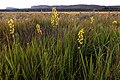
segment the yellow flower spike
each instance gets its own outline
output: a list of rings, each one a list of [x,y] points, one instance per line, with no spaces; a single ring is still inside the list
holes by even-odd
[[[115,19],[112,23],[114,26],[114,24],[118,24],[118,23]]]
[[[78,39],[77,40],[80,45],[84,44],[83,43],[84,37],[83,39],[84,30],[82,28],[78,33]]]
[[[54,13],[51,18],[51,25],[54,26],[58,26],[59,22],[58,12],[57,11],[55,7],[52,8],[52,12],[54,12]]]
[[[56,8],[54,6],[52,9],[52,12],[57,12]]]
[[[90,18],[91,23],[90,21],[91,25],[94,21],[94,17],[93,16],[91,17]]]
[[[10,29],[11,30],[9,30],[11,35],[12,35],[13,38],[14,34],[14,23],[13,19],[11,19],[8,21],[8,25]]]
[[[14,34],[14,28],[13,28],[11,29],[10,30],[10,34]]]
[[[37,33],[41,34],[42,36],[42,31],[39,24],[37,24],[36,27]]]
[[[40,25],[38,23],[36,26],[37,29],[40,29]]]
[[[83,31],[85,30],[81,29],[78,34],[78,35],[83,36],[81,35],[85,32]]]

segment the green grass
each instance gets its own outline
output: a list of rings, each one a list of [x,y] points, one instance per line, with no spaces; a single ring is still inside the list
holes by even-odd
[[[119,80],[120,78],[120,22],[120,14],[115,13],[113,17],[113,14],[101,14],[93,13],[85,14],[87,13],[73,14],[64,14],[64,13],[59,15],[60,19],[60,23],[59,23],[58,27],[52,27],[50,23],[51,14],[50,13],[44,14],[41,13],[41,17],[36,14],[35,13],[34,17],[29,17],[27,21],[25,18],[20,20],[19,21],[19,17],[17,20],[18,14],[15,17],[14,23],[15,27],[15,40],[13,39],[9,33],[9,28],[7,24],[7,20],[1,19],[0,22],[0,80]],[[84,43],[78,48],[79,45],[77,41],[78,35],[77,35],[80,29],[84,29]],[[41,35],[36,32],[35,25],[40,23],[43,34]],[[94,16],[95,19],[92,25],[90,22],[89,16],[90,18],[90,16]],[[112,25],[112,21],[117,19],[118,23],[117,25]],[[22,16],[25,16],[30,14],[23,14]],[[12,18],[9,15],[8,19]],[[10,49],[9,47],[10,44]]]

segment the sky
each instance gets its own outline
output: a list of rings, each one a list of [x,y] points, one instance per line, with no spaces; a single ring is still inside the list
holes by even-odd
[[[38,5],[68,5],[83,4],[88,4],[92,5],[90,4],[101,5],[107,5],[105,6],[112,5],[120,5],[120,0],[0,0],[0,9],[5,9],[7,7],[22,8],[30,8],[31,6]]]

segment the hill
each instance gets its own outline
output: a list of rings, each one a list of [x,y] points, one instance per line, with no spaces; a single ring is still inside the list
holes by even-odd
[[[58,11],[120,11],[120,6],[107,6],[93,5],[89,5],[81,4],[79,5],[59,5],[53,6],[43,5],[31,6],[31,8],[18,9],[16,8],[8,7],[4,10],[0,10],[1,11],[28,11],[26,12],[33,11],[52,11],[50,10],[54,7],[56,7]]]

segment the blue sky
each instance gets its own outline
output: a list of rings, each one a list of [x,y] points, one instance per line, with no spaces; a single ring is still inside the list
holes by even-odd
[[[110,5],[120,5],[120,0],[1,0],[0,3],[0,9],[5,9],[7,7],[24,8],[28,8],[34,5],[67,5],[82,4],[90,4],[103,5],[107,5],[105,6]]]

